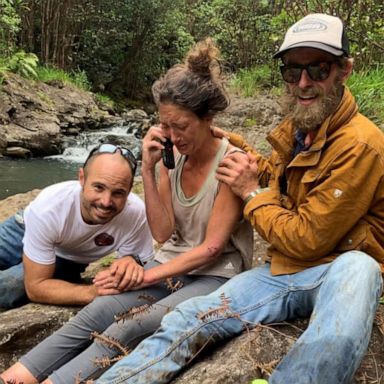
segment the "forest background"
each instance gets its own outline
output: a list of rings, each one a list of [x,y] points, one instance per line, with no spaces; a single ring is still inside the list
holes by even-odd
[[[57,79],[74,82],[79,86],[96,93],[101,100],[116,105],[138,106],[141,102],[150,100],[150,87],[154,80],[173,64],[179,62],[193,43],[209,35],[216,41],[222,53],[223,66],[233,89],[248,97],[265,89],[275,91],[281,84],[277,61],[272,59],[272,54],[277,50],[288,27],[302,16],[311,12],[322,12],[339,16],[345,22],[351,45],[351,53],[355,60],[355,72],[349,84],[358,99],[361,111],[380,124],[384,121],[384,9],[383,0],[258,0],[110,0],[0,0],[0,75],[6,71],[18,72],[24,76],[44,81]]]

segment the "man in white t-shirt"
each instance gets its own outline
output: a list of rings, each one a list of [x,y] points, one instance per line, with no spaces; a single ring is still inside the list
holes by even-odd
[[[131,192],[136,166],[136,161],[130,150],[110,144],[102,144],[91,152],[83,167],[79,171],[79,180],[64,182],[47,187],[28,206],[22,215],[19,213],[0,224],[0,308],[10,308],[18,306],[29,300],[42,303],[66,305],[84,305],[92,301],[98,295],[116,294],[132,288],[142,282],[144,274],[143,264],[153,256],[152,237],[146,220],[144,204],[140,198]],[[113,251],[117,252],[118,257],[109,268],[100,273],[105,283],[110,287],[112,281],[115,288],[108,288],[102,285],[84,284],[81,280],[80,274],[90,262],[97,260]]]

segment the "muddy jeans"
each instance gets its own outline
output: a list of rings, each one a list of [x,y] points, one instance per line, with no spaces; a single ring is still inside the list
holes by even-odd
[[[163,316],[180,303],[192,297],[209,294],[228,280],[227,278],[210,276],[198,276],[190,275],[172,279],[172,284],[163,283],[137,291],[131,291],[118,295],[98,297],[91,303],[84,308],[66,324],[19,360],[40,382],[48,376],[56,384],[64,384],[82,382],[89,378],[98,377],[105,369],[103,362],[111,361],[118,356],[124,355],[131,348],[135,347],[141,340],[154,332],[159,326]],[[145,265],[146,269],[159,264],[153,261]],[[117,317],[125,313],[121,320],[115,321]],[[90,337],[95,332],[102,337]]]
[[[375,260],[364,253],[356,251],[352,251],[343,254],[331,263],[310,268],[298,273],[290,275],[271,276],[269,264],[243,273],[233,278],[210,295],[189,300],[176,307],[174,311],[164,317],[159,331],[139,344],[133,352],[116,364],[96,381],[97,384],[113,384],[124,383],[157,384],[169,382],[208,341],[225,339],[237,335],[247,327],[261,323],[265,324],[283,321],[297,317],[311,317],[310,325],[275,369],[269,380],[269,384],[289,384],[350,383],[366,351],[371,332],[382,284],[380,268]]]

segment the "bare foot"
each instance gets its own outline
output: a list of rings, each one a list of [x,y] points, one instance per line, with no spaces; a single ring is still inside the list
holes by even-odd
[[[17,362],[12,366],[5,371],[0,375],[1,379],[6,383],[12,383],[19,384],[17,383],[28,384],[37,384],[38,382],[36,379],[25,366],[24,367],[21,363]]]

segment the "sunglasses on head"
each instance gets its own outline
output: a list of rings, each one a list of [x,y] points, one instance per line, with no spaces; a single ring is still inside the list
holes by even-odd
[[[137,161],[135,157],[131,151],[127,148],[119,146],[120,145],[106,144],[101,144],[101,145],[91,150],[83,166],[84,168],[91,157],[97,154],[108,153],[112,154],[117,152],[118,150],[122,156],[126,159],[131,168],[133,176],[134,176],[136,171],[137,165]]]
[[[326,80],[329,76],[331,71],[331,67],[333,63],[338,63],[337,59],[332,61],[328,61],[312,63],[304,65],[300,64],[285,64],[280,66],[280,70],[284,81],[288,83],[295,83],[300,81],[304,68],[311,80],[316,81],[321,81]]]

